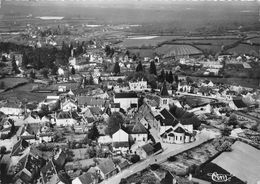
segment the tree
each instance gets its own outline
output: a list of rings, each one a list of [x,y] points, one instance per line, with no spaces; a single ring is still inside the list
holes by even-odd
[[[140,60],[136,68],[136,72],[143,72],[143,67],[141,62]]]
[[[238,123],[236,115],[232,114],[229,118],[228,123],[229,127],[231,124],[232,126],[236,126]]]
[[[120,74],[120,67],[118,62],[116,62],[114,66],[113,74],[114,73],[116,75]]]
[[[74,67],[72,67],[71,70],[71,74],[74,75],[75,75],[76,72]]]
[[[5,89],[5,83],[6,82],[2,81],[0,83],[0,89]]]
[[[107,133],[112,136],[114,133],[120,129],[121,125],[123,125],[124,121],[124,119],[122,115],[120,115],[122,114],[118,112],[114,112],[109,118],[107,130]]]
[[[57,75],[58,69],[58,68],[54,63],[54,65],[51,69],[51,74],[53,75]]]
[[[99,132],[97,128],[96,124],[94,124],[91,129],[90,129],[88,134],[88,138],[92,140],[96,140],[99,136]]]
[[[150,64],[150,74],[158,75],[157,74],[156,66],[154,61],[153,60]]]
[[[25,68],[26,68],[29,63],[29,59],[27,55],[27,54],[24,53],[22,57],[22,67]]]
[[[111,52],[111,49],[109,45],[107,45],[106,44],[105,49],[106,56],[109,56]]]
[[[172,71],[169,72],[168,81],[169,83],[173,83],[174,79],[173,80],[173,75]]]
[[[168,83],[169,81],[169,75],[168,71],[166,71],[165,75],[165,79]]]
[[[5,154],[7,149],[6,148],[5,146],[1,146],[0,150],[0,154]]]
[[[30,78],[35,79],[36,78],[35,74],[33,70],[31,70],[30,73]]]
[[[89,82],[88,80],[89,85],[93,85],[94,84],[94,80],[92,75],[90,75]]]
[[[47,68],[43,68],[40,72],[43,76],[44,78],[48,78],[48,74],[49,72]]]
[[[2,56],[2,62],[7,62],[7,58],[3,55]]]
[[[161,72],[161,73],[158,78],[159,82],[164,82],[165,80],[165,73],[164,68]]]

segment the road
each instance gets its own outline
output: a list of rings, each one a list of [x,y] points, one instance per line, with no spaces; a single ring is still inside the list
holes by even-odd
[[[181,145],[172,144],[175,145],[176,145],[175,149],[171,149],[174,147],[169,147],[161,153],[157,155],[151,157],[139,163],[137,163],[131,166],[127,169],[108,179],[101,182],[101,184],[119,184],[122,178],[126,178],[138,172],[143,170],[149,166],[149,165],[157,163],[161,163],[167,160],[167,158],[171,156],[176,155],[191,148],[195,147],[205,142],[210,139],[206,134],[199,134],[197,135],[197,139],[195,142],[183,144]],[[155,159],[157,160],[155,163]]]

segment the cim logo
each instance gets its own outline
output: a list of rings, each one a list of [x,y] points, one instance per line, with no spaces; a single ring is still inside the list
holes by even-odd
[[[229,174],[219,174],[216,172],[212,173],[209,173],[206,175],[211,176],[211,179],[216,182],[226,182],[230,181],[233,176]]]

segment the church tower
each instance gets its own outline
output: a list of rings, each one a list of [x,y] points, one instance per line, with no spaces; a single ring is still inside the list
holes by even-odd
[[[166,84],[166,82],[164,82],[160,92],[160,107],[165,108],[167,108],[168,110],[169,106],[169,96]]]

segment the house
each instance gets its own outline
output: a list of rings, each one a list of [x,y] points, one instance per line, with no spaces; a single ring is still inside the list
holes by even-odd
[[[126,131],[122,129],[122,126],[119,130],[112,135],[112,139],[113,143],[112,142],[113,148],[113,150],[116,151],[118,150],[124,153],[128,151],[126,150],[129,150],[129,135]]]
[[[57,126],[72,126],[76,124],[77,122],[77,118],[76,120],[74,115],[73,117],[74,113],[76,115],[75,113],[71,112],[61,112],[57,114],[55,119],[54,120]]]
[[[3,139],[8,138],[12,133],[14,129],[14,121],[12,119],[8,118],[3,118],[1,122],[0,123],[0,138]]]
[[[111,103],[110,109],[111,107],[111,112],[119,112],[121,107],[120,108],[120,103]]]
[[[45,125],[41,127],[40,126],[39,132],[38,130],[37,136],[40,142],[44,143],[51,142],[53,141],[54,133],[49,126]]]
[[[33,124],[40,123],[44,123],[48,121],[50,121],[45,119],[46,118],[41,119],[39,115],[35,112],[29,112],[31,113],[27,113],[24,118],[24,122],[27,124]]]
[[[147,81],[145,81],[142,79],[141,81],[133,82],[129,82],[129,85],[130,91],[143,91],[147,90]]]
[[[233,110],[246,110],[247,109],[247,105],[244,103],[242,99],[238,98],[233,98],[233,100],[229,102],[229,107]]]
[[[166,173],[164,178],[160,181],[160,184],[177,184],[177,180],[175,179],[175,175],[173,174],[169,171],[166,172],[168,173]]]
[[[172,127],[177,125],[178,124],[178,120],[166,109],[164,109],[160,111],[158,115],[155,116],[155,120],[157,120],[158,124],[157,128],[159,135],[159,136],[165,132],[167,130]]]
[[[178,87],[177,91],[180,92],[184,92],[188,93],[191,92],[191,87],[192,89],[191,85],[189,85],[186,81],[182,81],[178,83]]]
[[[49,160],[45,166],[41,169],[40,173],[41,179],[41,183],[46,184],[70,184],[70,182],[67,175],[66,175],[65,171],[59,169],[59,167],[56,167],[52,159],[50,160]]]
[[[163,108],[169,109],[169,103],[170,99],[169,98],[169,94],[167,89],[166,82],[164,82],[160,92],[160,101],[159,105],[162,109]]]
[[[30,143],[34,143],[38,142],[37,134],[40,128],[40,124],[25,124],[19,128],[16,134],[18,139],[24,139]]]
[[[13,167],[13,171],[14,175],[15,175],[14,180],[19,180],[23,182],[21,183],[33,183],[33,182],[36,178],[36,177],[39,173],[40,168],[41,168],[45,161],[44,160],[41,156],[42,154],[40,151],[35,148],[29,150],[29,153],[24,154],[20,159],[17,164]]]
[[[77,106],[76,102],[72,101],[74,100],[68,99],[70,100],[66,99],[65,101],[61,103],[61,110],[66,112],[67,111],[76,111],[77,110]]]
[[[144,125],[139,122],[136,122],[131,131],[131,136],[135,143],[136,142],[147,142],[148,140],[148,132],[146,128],[145,129]]]
[[[140,123],[148,130],[149,128],[149,124],[145,117],[143,117],[140,119]]]
[[[122,161],[116,166],[117,168],[120,172],[125,169],[126,169],[131,165],[127,159],[125,159]]]
[[[141,159],[145,159],[150,156],[154,153],[154,147],[149,143],[148,143],[144,145],[138,148],[137,148],[136,152],[140,157]]]
[[[115,165],[111,159],[105,159],[105,160],[99,163],[96,167],[97,172],[102,180],[107,179],[110,177],[111,177],[117,174],[117,169]]]
[[[191,134],[182,127],[181,124],[178,124],[176,127],[172,128],[170,128],[167,130],[161,135],[163,142],[168,143],[174,144],[173,143],[179,144],[188,143],[192,141],[194,141],[194,139]]]
[[[23,139],[21,139],[17,141],[14,145],[11,151],[10,157],[22,156],[20,155],[22,155],[24,150],[29,147],[29,143],[25,140]]]
[[[105,107],[106,101],[106,100],[100,98],[89,96],[77,96],[76,99],[77,102],[79,107],[97,107],[101,108]]]
[[[114,97],[114,103],[119,103],[121,108],[125,110],[125,111],[130,108],[130,107],[134,105],[135,106],[137,107],[138,103],[138,97],[136,93],[132,92],[128,93],[123,93],[123,92],[121,93],[116,93]]]
[[[89,172],[85,173],[78,177],[73,180],[72,179],[72,184],[97,184],[98,182],[98,181],[95,175],[91,173],[87,173]]]
[[[24,112],[24,108],[23,110],[22,106],[21,102],[20,102],[16,100],[5,100],[0,103],[0,111],[7,115],[20,116]]]

